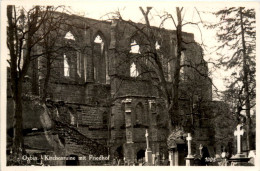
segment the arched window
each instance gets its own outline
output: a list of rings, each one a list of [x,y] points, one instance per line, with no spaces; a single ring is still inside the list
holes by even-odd
[[[130,46],[131,44],[131,48],[130,53],[139,53],[140,55],[140,47],[139,46],[135,40],[132,40]]]
[[[157,40],[155,46],[156,50],[159,50],[161,46],[159,44]]]
[[[135,116],[135,124],[138,124],[136,125],[140,124],[144,124],[145,118],[144,112],[144,108],[141,102],[139,102],[136,106],[135,111],[136,115]]]
[[[75,38],[71,32],[69,32],[71,31],[67,32],[64,38],[70,40],[74,40],[75,42]]]
[[[136,64],[133,62],[130,67],[130,77],[135,77],[139,76],[139,72],[138,72]]]
[[[104,43],[100,35],[97,35],[95,38],[94,43],[100,44],[100,45],[101,50],[100,48],[101,52],[104,50]]]
[[[82,76],[81,71],[83,65],[82,62],[81,58],[82,60],[82,58],[81,53],[77,52],[76,56],[77,54],[77,73],[80,78]]]
[[[63,65],[64,75],[65,77],[69,77],[73,79],[75,79],[79,77],[78,72],[78,65],[76,65],[80,62],[78,62],[79,58],[78,59],[79,55],[78,57],[77,52],[76,50],[72,48],[68,48],[68,50],[66,50],[66,51],[63,55]]]
[[[65,77],[69,77],[70,75],[70,68],[67,56],[66,55],[66,54],[63,55],[64,67],[64,75]]]
[[[137,56],[138,56],[139,53],[140,55],[140,47],[137,42],[136,40],[132,39],[131,42],[130,46],[131,46],[130,52],[132,55],[131,54],[130,70],[130,77],[138,77],[140,74],[140,64],[138,60],[139,60]]]
[[[64,51],[63,58],[63,62],[64,72],[63,72],[65,77],[69,77],[73,79],[76,79],[81,76],[81,72],[80,71],[81,67],[80,54],[77,50],[76,48],[76,44],[74,35],[70,32],[70,31],[66,33],[64,37],[64,43],[65,43],[67,48]]]
[[[105,47],[106,45],[104,40],[104,36],[102,36],[102,33],[98,33],[94,39],[93,56],[93,64],[94,64],[93,68],[94,76],[94,80],[100,83],[104,83],[109,84],[110,82],[110,78],[108,74],[109,68],[108,69],[109,63],[106,47]]]

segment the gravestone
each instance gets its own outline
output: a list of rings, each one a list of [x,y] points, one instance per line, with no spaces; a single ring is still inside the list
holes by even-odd
[[[186,158],[186,166],[192,166],[194,161],[194,158],[192,154],[191,153],[191,139],[192,141],[191,133],[188,133],[188,137],[186,139],[188,143],[188,154]]]
[[[145,161],[147,165],[152,165],[152,152],[149,146],[149,142],[148,135],[149,137],[148,131],[146,128],[146,135],[145,133],[147,147],[145,153]]]
[[[244,154],[243,154],[241,150],[242,146],[242,140],[241,136],[244,134],[244,130],[240,128],[243,126],[240,123],[239,125],[238,123],[237,128],[234,132],[234,136],[238,137],[237,138],[237,154],[231,157],[229,160],[230,161],[232,166],[237,166],[248,165],[248,161],[251,159],[249,158]]]
[[[242,141],[241,136],[243,136],[244,132],[244,130],[243,129],[239,129],[243,126],[239,124],[237,127],[237,130],[235,130],[234,134],[237,138],[237,154],[241,154],[241,150],[242,144],[241,139]]]

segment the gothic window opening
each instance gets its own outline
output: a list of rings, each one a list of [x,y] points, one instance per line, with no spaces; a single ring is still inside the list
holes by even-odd
[[[98,34],[95,38],[94,42],[97,43],[102,43],[103,42],[101,37],[100,37]]]
[[[64,75],[65,77],[69,77],[70,75],[70,67],[68,62],[68,58],[67,58],[66,54],[63,55],[64,65]]]
[[[159,41],[156,41],[155,48],[156,50],[160,50],[160,46],[161,47],[159,43],[157,42]]]
[[[102,39],[99,35],[97,35],[94,41],[94,43],[102,44],[101,45],[101,51],[103,51],[104,47],[104,43]]]
[[[110,80],[109,71],[109,63],[107,51],[104,52],[106,64],[106,84],[110,84]]]
[[[78,51],[76,54],[77,54],[77,73],[80,78],[81,76],[81,72],[82,66],[81,59],[81,55]]]
[[[138,72],[136,64],[133,62],[130,67],[130,77],[138,77],[139,76],[139,72]]]
[[[65,34],[64,39],[65,46],[68,47],[64,50],[63,57],[63,74],[65,77],[69,77],[69,79],[76,81],[81,75],[80,68],[81,70],[81,65],[80,54],[76,48],[76,44],[74,35],[73,35],[70,31]]]
[[[97,69],[95,65],[94,66],[93,71],[94,69],[93,73],[94,71],[94,80],[97,80]]]
[[[130,77],[136,77],[140,76],[140,65],[138,63],[138,57],[140,53],[140,47],[137,42],[136,40],[132,39],[130,45],[131,47],[130,52],[131,56],[129,57],[131,57],[130,66]]]
[[[109,63],[107,62],[109,62],[107,53],[106,46],[104,39],[104,35],[103,37],[101,33],[100,34],[96,34],[98,35],[94,38],[93,57],[93,64],[94,64],[93,68],[94,76],[94,80],[99,83],[108,84],[110,83],[110,78],[108,74],[109,68],[108,69]]]
[[[70,49],[63,54],[63,68],[64,76],[67,77],[68,77],[73,80],[77,80],[79,77],[78,73],[77,70],[78,72],[77,66],[78,68],[78,59],[79,61],[78,56],[76,50],[72,49]]]
[[[75,38],[71,32],[69,32],[71,31],[67,32],[64,38],[70,40],[74,40],[75,42]]]
[[[131,45],[131,48],[130,53],[139,54],[140,54],[140,46],[135,42],[137,41],[133,40],[130,45]]]

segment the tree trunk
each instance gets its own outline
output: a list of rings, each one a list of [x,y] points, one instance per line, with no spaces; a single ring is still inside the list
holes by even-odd
[[[180,72],[180,66],[182,47],[182,26],[181,11],[179,8],[179,7],[176,8],[178,24],[177,27],[177,57],[175,65],[174,77],[173,88],[173,114],[171,120],[173,120],[175,125],[176,126],[180,126],[179,105],[178,101],[179,93]]]
[[[13,87],[13,98],[14,108],[13,127],[13,147],[14,157],[21,157],[22,153],[24,149],[23,129],[23,125],[22,108],[22,80],[18,80],[16,85],[12,85]]]
[[[251,131],[251,124],[250,107],[249,89],[248,76],[248,71],[249,67],[247,63],[247,58],[245,42],[245,38],[244,33],[245,31],[243,21],[243,16],[242,9],[240,6],[240,17],[241,29],[242,37],[243,55],[243,67],[244,77],[243,82],[245,89],[244,94],[245,92],[245,96],[246,116],[246,136],[247,140],[246,145],[247,143],[247,150],[251,150],[252,148]]]
[[[10,53],[11,62],[10,66],[11,74],[11,82],[12,98],[14,106],[13,119],[13,143],[12,141],[13,149],[13,157],[16,162],[18,157],[21,157],[23,150],[24,146],[23,135],[23,127],[22,106],[22,84],[23,80],[20,76],[18,71],[17,70],[17,58],[18,58],[17,54],[17,50],[15,47],[15,36],[17,33],[15,30],[15,23],[13,23],[13,14],[13,10],[15,10],[13,6],[9,5],[7,8],[8,26],[7,31],[8,39],[7,37],[7,42]]]
[[[153,36],[152,28],[151,28],[148,15],[150,10],[152,9],[151,7],[147,7],[146,13],[141,6],[139,7],[145,19],[146,25],[148,29],[147,28],[148,36],[148,40],[150,43],[151,51],[154,55],[154,60],[158,68],[157,73],[158,76],[160,81],[161,87],[163,91],[165,99],[166,107],[167,111],[168,127],[169,131],[171,132],[173,129],[173,124],[174,118],[173,114],[174,114],[172,105],[171,96],[172,94],[168,91],[167,82],[164,75],[163,65],[158,54],[156,49],[154,45],[156,44],[156,40],[154,34]]]
[[[45,101],[47,97],[47,93],[48,93],[47,91],[49,83],[50,77],[51,63],[50,59],[51,60],[50,54],[47,54],[47,62],[46,75],[44,81],[43,91],[42,102],[46,102]]]
[[[167,117],[168,123],[169,134],[173,131],[174,127],[172,118],[173,114],[174,114],[172,109],[173,109],[170,104],[167,103],[166,105],[167,113],[168,119]]]

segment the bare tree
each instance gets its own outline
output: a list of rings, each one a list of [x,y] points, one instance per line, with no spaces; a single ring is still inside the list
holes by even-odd
[[[196,24],[198,23],[183,22],[183,8],[176,7],[176,17],[174,17],[168,13],[162,17],[162,23],[166,20],[171,19],[174,24],[176,31],[172,32],[172,33],[176,38],[173,43],[176,45],[176,54],[171,54],[163,55],[162,51],[170,47],[162,47],[165,49],[158,49],[156,46],[163,34],[163,28],[156,28],[151,26],[149,18],[150,12],[153,7],[147,7],[146,11],[140,6],[140,10],[145,20],[145,24],[136,24],[129,20],[128,21],[124,20],[119,11],[115,13],[115,18],[122,22],[126,23],[136,29],[132,36],[142,37],[139,40],[138,45],[142,46],[142,52],[130,56],[131,58],[142,59],[139,61],[149,61],[147,62],[141,62],[142,71],[139,76],[145,75],[149,75],[153,85],[158,88],[158,91],[161,92],[166,103],[167,114],[168,118],[168,128],[172,131],[174,128],[183,126],[181,121],[184,116],[181,116],[179,112],[180,110],[179,106],[180,94],[180,83],[182,82],[181,78],[183,74],[181,72],[183,68],[189,68],[193,70],[198,75],[206,79],[211,83],[207,73],[199,69],[200,68],[205,65],[206,61],[202,60],[197,63],[189,61],[187,62],[183,62],[184,58],[183,53],[188,48],[196,48],[200,51],[200,55],[203,56],[203,52],[199,45],[194,41],[188,42],[183,39],[183,35],[182,26],[189,24]],[[166,70],[168,62],[173,61],[174,59],[174,66],[172,66],[173,71],[170,79],[167,74],[170,71]]]
[[[10,60],[7,61],[10,65],[11,79],[11,84],[12,98],[14,105],[13,128],[14,132],[13,137],[13,154],[15,159],[18,159],[24,152],[23,125],[23,112],[22,97],[24,93],[23,90],[23,84],[31,63],[34,59],[44,54],[36,54],[32,51],[38,46],[39,42],[43,40],[52,31],[56,29],[58,24],[61,20],[57,20],[50,23],[48,28],[43,33],[40,29],[43,25],[48,19],[49,15],[47,14],[51,11],[56,11],[62,7],[40,6],[35,6],[29,9],[26,9],[22,7],[17,7],[10,4],[7,8],[7,17],[8,21],[7,34],[7,45],[9,50],[10,56]]]

